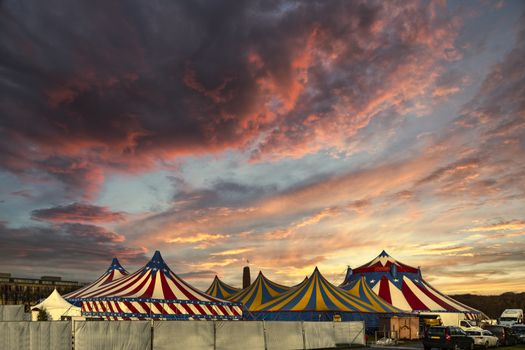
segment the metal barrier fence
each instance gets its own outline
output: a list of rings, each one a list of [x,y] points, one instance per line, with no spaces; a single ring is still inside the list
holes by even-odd
[[[348,345],[355,344],[365,345],[365,329],[363,321],[347,322],[300,322],[278,321],[54,321],[48,322],[6,321],[0,323],[0,350],[42,350],[46,349],[67,350],[99,350],[104,349],[119,350],[166,350],[171,349],[198,350],[220,350],[251,349],[256,350],[329,348],[344,344]]]

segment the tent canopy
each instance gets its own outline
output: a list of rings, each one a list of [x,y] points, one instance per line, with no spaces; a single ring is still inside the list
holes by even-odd
[[[365,281],[368,286],[381,298],[390,304],[404,311],[411,312],[429,311],[438,312],[457,312],[469,314],[480,314],[480,312],[453,299],[438,291],[423,279],[420,268],[411,267],[396,260],[383,250],[377,257],[368,263],[355,269],[348,268],[347,274],[341,288],[352,291],[359,281]]]
[[[163,318],[186,319],[195,318],[236,319],[241,318],[242,310],[241,305],[207,295],[191,286],[175,274],[164,261],[159,251],[156,251],[151,260],[143,267],[137,271],[112,282],[105,284],[94,290],[84,294],[81,299],[83,311],[86,315],[128,319]]]
[[[60,320],[62,316],[81,316],[81,308],[74,305],[66,301],[55,288],[54,290],[44,301],[30,308],[34,312],[44,309],[52,320]],[[32,318],[36,320],[36,315]]]
[[[225,283],[219,279],[217,275],[216,275],[212,283],[209,288],[205,291],[205,293],[214,297],[222,299],[226,299],[232,295],[239,292],[241,289],[233,287]]]
[[[96,280],[90,284],[70,293],[64,295],[64,298],[74,302],[78,300],[84,296],[95,290],[101,286],[113,281],[121,278],[129,274],[121,265],[117,258],[115,257],[110,265],[104,274],[103,274]]]
[[[227,299],[235,302],[239,302],[243,304],[247,310],[252,311],[260,305],[274,298],[284,292],[290,290],[290,287],[284,286],[276,283],[266,278],[262,272],[259,272],[257,278],[253,281],[251,285],[235,294],[231,296]]]
[[[307,311],[319,311],[323,312],[327,311],[338,312],[357,312],[370,313],[385,312],[385,307],[391,311],[396,310],[393,308],[388,308],[376,302],[375,305],[331,284],[324,278],[316,266],[311,276],[296,287],[259,306],[255,307],[253,311],[269,312],[298,311],[302,312]]]

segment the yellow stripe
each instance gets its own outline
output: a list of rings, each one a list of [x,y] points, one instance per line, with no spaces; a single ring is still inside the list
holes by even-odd
[[[294,311],[304,310],[310,299],[312,291],[313,290],[315,281],[312,281],[312,279],[310,279],[308,288],[305,294],[297,304],[290,309]]]
[[[316,281],[317,286],[316,293],[316,309],[322,311],[327,311],[328,309],[321,292],[321,286],[319,282],[320,281]]]

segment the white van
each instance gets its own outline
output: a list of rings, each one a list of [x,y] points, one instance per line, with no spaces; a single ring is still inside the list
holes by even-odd
[[[515,324],[522,324],[523,322],[524,316],[523,309],[508,309],[504,310],[499,319],[499,324],[503,326],[507,326],[510,327]]]

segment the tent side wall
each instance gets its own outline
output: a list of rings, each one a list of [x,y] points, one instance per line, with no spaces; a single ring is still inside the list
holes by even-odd
[[[136,319],[172,319],[176,320],[199,319],[234,320],[238,320],[242,318],[243,311],[241,304],[229,303],[197,302],[193,302],[181,300],[150,300],[146,299],[130,300],[125,300],[117,298],[112,298],[112,300],[82,300],[82,315],[90,317],[101,317],[107,319],[135,320]]]
[[[377,329],[379,325],[379,321],[380,317],[407,316],[407,314],[372,313],[350,312],[326,311],[286,311],[266,312],[251,312],[246,314],[246,319],[253,320],[276,321],[333,321],[335,316],[338,315],[341,317],[341,321],[364,321],[367,329]]]

